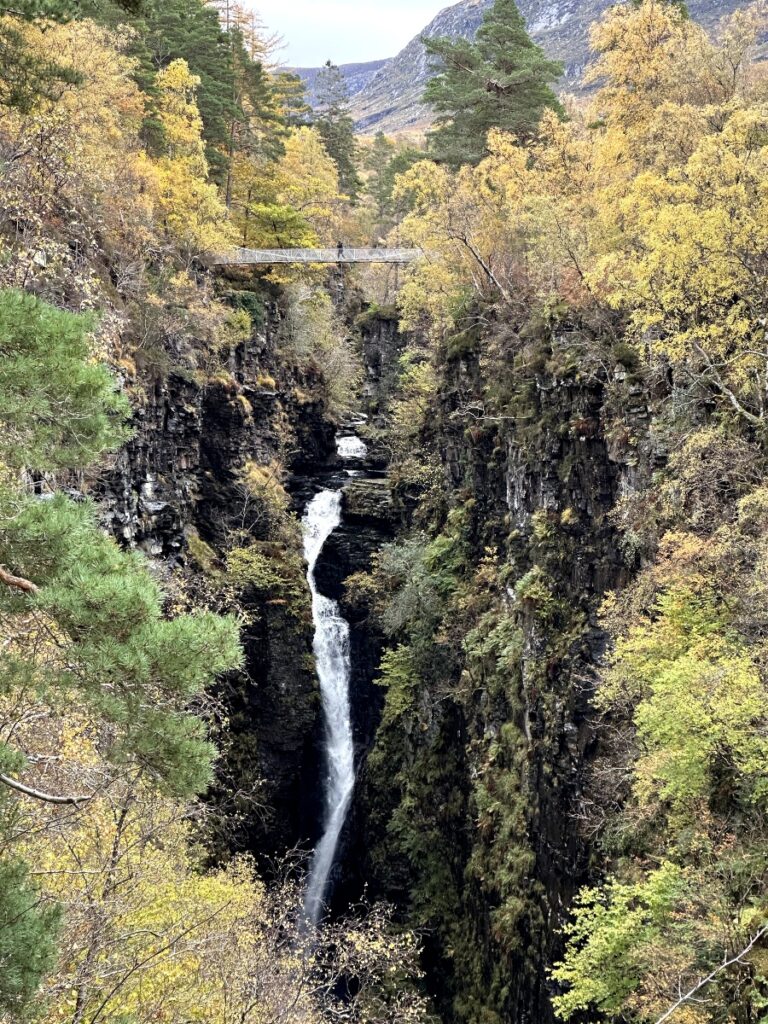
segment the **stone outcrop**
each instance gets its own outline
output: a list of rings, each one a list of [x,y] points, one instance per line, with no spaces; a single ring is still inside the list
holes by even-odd
[[[464,936],[475,962],[448,956],[440,927],[425,933],[427,977],[444,1020],[461,1024],[467,999],[514,1024],[550,1024],[548,965],[558,955],[560,926],[576,888],[590,876],[588,849],[574,824],[595,742],[590,706],[590,685],[605,648],[596,613],[604,592],[622,583],[628,573],[609,514],[618,500],[663,458],[645,438],[649,415],[645,396],[620,365],[611,377],[541,369],[522,403],[501,420],[481,416],[487,380],[476,350],[443,359],[439,407],[431,424],[442,462],[446,504],[467,509],[470,558],[478,565],[487,549],[504,550],[517,580],[534,565],[543,566],[567,615],[554,633],[510,588],[508,609],[522,635],[519,665],[496,697],[480,688],[471,700],[426,692],[420,696],[420,721],[408,724],[400,740],[400,763],[380,764],[374,775],[364,765],[380,723],[384,692],[376,683],[385,641],[368,609],[348,595],[347,580],[370,568],[373,553],[408,529],[407,510],[393,498],[384,475],[386,445],[360,460],[343,463],[336,457],[335,430],[321,405],[307,400],[312,382],[298,380],[281,365],[268,326],[231,354],[225,371],[206,381],[179,370],[145,386],[134,437],[99,484],[106,518],[121,543],[144,550],[161,566],[175,566],[200,578],[189,545],[196,538],[220,564],[235,529],[242,529],[242,468],[249,459],[265,466],[290,449],[293,499],[298,512],[319,486],[343,486],[343,518],[319,558],[315,576],[321,591],[340,600],[351,627],[353,727],[361,775],[341,846],[334,900],[340,908],[367,891],[395,902],[406,917],[417,879],[411,858],[387,845],[387,817],[396,802],[396,774],[430,770],[423,789],[439,823],[434,847],[445,851]],[[229,851],[250,850],[265,865],[296,845],[315,841],[320,820],[322,723],[311,649],[312,623],[303,602],[269,599],[257,588],[242,593],[246,670],[223,681],[220,694],[226,713],[221,788],[214,796],[225,825],[215,840]],[[521,800],[523,828],[513,841],[530,867],[520,893],[519,945],[503,947],[491,924],[500,897],[491,878],[479,878],[476,867],[499,839],[477,835],[473,787],[486,768],[488,749],[513,728],[521,758],[507,769]],[[386,435],[388,405],[397,385],[399,359],[405,343],[392,312],[377,309],[358,318],[365,375],[364,407],[370,420],[357,429],[375,439]],[[631,447],[605,425],[618,388]],[[251,539],[263,540],[254,522]]]
[[[576,890],[590,878],[590,852],[577,820],[596,743],[590,696],[606,643],[596,615],[603,596],[630,575],[610,514],[621,495],[632,491],[663,457],[647,439],[648,399],[636,392],[625,371],[582,373],[572,361],[560,372],[553,368],[572,343],[567,336],[552,342],[561,356],[541,355],[542,369],[505,405],[503,418],[482,415],[489,382],[477,351],[443,357],[439,410],[432,425],[443,466],[445,501],[464,513],[470,573],[489,551],[504,552],[510,581],[500,612],[520,636],[517,662],[486,679],[474,676],[471,696],[459,684],[468,663],[456,665],[453,685],[444,677],[436,693],[426,683],[416,699],[412,719],[406,718],[377,753],[375,770],[362,773],[357,804],[359,883],[402,907],[408,921],[430,921],[425,933],[427,978],[443,1019],[450,1022],[495,1018],[510,1024],[550,1024],[553,1020],[547,970],[562,950],[560,930]],[[548,620],[519,583],[532,571],[539,572],[557,612]],[[477,780],[500,805],[482,829],[478,827]],[[426,850],[419,847],[418,830],[430,828]],[[617,430],[617,399],[625,430]],[[398,803],[406,779],[407,803]]]
[[[399,370],[399,359],[409,339],[399,329],[399,312],[393,307],[377,307],[361,315],[358,321],[361,339],[361,354],[365,375],[362,398],[365,411],[370,417],[385,413],[389,399],[396,389]]]

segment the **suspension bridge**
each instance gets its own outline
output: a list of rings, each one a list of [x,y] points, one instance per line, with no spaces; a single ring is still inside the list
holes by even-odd
[[[396,248],[337,248],[323,249],[287,249],[259,250],[240,248],[215,256],[210,263],[219,266],[293,264],[358,264],[369,263],[408,264],[422,257],[422,252],[418,249]]]

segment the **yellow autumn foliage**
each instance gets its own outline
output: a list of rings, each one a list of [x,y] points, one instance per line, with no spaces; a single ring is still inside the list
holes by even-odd
[[[757,3],[723,21],[712,39],[673,5],[646,0],[638,6],[616,5],[592,31],[596,60],[587,78],[600,84],[590,103],[571,103],[567,122],[547,111],[536,140],[525,148],[496,130],[489,135],[489,155],[478,167],[466,167],[455,173],[425,161],[399,178],[398,193],[411,204],[401,229],[406,242],[425,248],[427,259],[411,270],[399,301],[407,327],[427,320],[438,334],[451,329],[469,303],[501,300],[510,313],[524,319],[530,310],[558,301],[604,319],[612,317],[649,359],[666,358],[685,376],[700,381],[741,417],[758,424],[765,419],[768,303],[763,286],[768,269],[768,111],[765,70],[754,61],[756,42],[767,24],[765,3]]]
[[[202,133],[203,125],[195,100],[195,91],[200,82],[199,78],[191,73],[186,62],[180,59],[172,62],[156,76],[156,85],[159,94],[158,115],[163,129],[166,154],[155,160],[143,155],[143,161],[154,178],[159,228],[170,236],[186,259],[226,251],[233,237],[228,224],[226,208],[215,185],[208,181],[208,170]]]
[[[226,210],[214,185],[208,183],[200,117],[193,97],[197,82],[184,61],[175,61],[157,75],[158,113],[168,147],[163,157],[151,158],[139,138],[147,102],[132,78],[136,63],[126,53],[130,38],[86,20],[41,27],[34,23],[15,26],[35,60],[53,60],[78,76],[77,84],[60,84],[53,95],[39,95],[31,110],[3,109],[0,147],[7,169],[0,186],[4,219],[12,218],[23,234],[15,233],[14,259],[3,266],[2,283],[13,285],[59,280],[65,273],[87,304],[98,304],[99,283],[94,277],[94,257],[102,248],[118,281],[135,273],[136,264],[149,258],[172,257],[186,263],[194,256],[226,248],[230,244]]]
[[[335,244],[338,235],[341,201],[337,168],[325,150],[315,129],[304,127],[292,131],[285,141],[284,152],[280,159],[272,162],[244,157],[236,158],[233,169],[232,198],[232,216],[240,245],[256,248],[312,247]]]
[[[153,211],[146,169],[140,165],[138,135],[144,113],[144,99],[131,77],[133,62],[109,31],[89,21],[42,27],[31,24],[18,28],[35,59],[56,61],[81,77],[78,86],[60,86],[53,97],[40,97],[29,112],[1,108],[0,150],[5,168],[0,185],[4,228],[10,220],[16,223],[14,260],[3,262],[2,283],[20,285],[57,279],[63,272],[91,300],[94,291],[88,259],[97,230],[108,247],[118,273],[153,239]],[[67,221],[65,210],[79,212]]]
[[[324,244],[333,244],[342,199],[336,165],[327,153],[316,130],[308,127],[301,127],[292,132],[286,141],[284,154],[278,165],[278,199],[305,217]]]
[[[26,751],[34,784],[83,798],[79,805],[54,807],[42,801],[23,799],[5,824],[4,839],[28,862],[42,902],[62,910],[58,961],[38,994],[47,1024],[82,1022],[149,1024],[266,1024],[277,1019],[290,1024],[319,1024],[340,1011],[333,988],[340,977],[357,977],[361,989],[356,1000],[344,1002],[344,1012],[351,1021],[417,1024],[426,1017],[423,1000],[402,980],[416,969],[417,944],[412,934],[394,934],[385,911],[373,907],[364,918],[328,927],[328,938],[303,927],[301,880],[283,882],[270,892],[256,876],[249,857],[236,858],[223,867],[208,868],[199,841],[205,822],[206,808],[161,796],[137,766],[117,768],[101,756],[110,734],[65,691],[43,697],[19,689],[0,696],[0,737],[12,736]],[[0,1011],[2,1024],[12,1021]]]

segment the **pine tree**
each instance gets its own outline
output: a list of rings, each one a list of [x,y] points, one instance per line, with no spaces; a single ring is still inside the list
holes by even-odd
[[[262,59],[275,40],[267,36],[259,47],[257,20],[230,0],[221,5],[198,0],[146,0],[148,14],[139,31],[134,48],[142,63],[143,72],[138,80],[142,90],[154,97],[153,78],[157,67],[166,67],[175,60],[183,59],[200,82],[196,92],[196,100],[203,122],[203,134],[211,178],[223,187],[228,200],[231,194],[231,165],[236,152],[248,148],[248,138],[259,137],[261,154],[270,158],[280,155],[283,130],[276,91]],[[162,133],[158,131],[156,112],[152,112],[146,126],[145,137],[155,151],[162,151]]]
[[[548,59],[527,33],[524,21],[514,0],[497,0],[485,16],[474,42],[446,38],[424,39],[425,45],[440,71],[428,84],[424,99],[437,110],[436,127],[429,135],[430,148],[436,159],[454,166],[479,162],[486,153],[486,139],[489,129],[498,128],[517,136],[521,141],[529,140],[535,132],[543,111],[548,108],[561,112],[560,104],[550,86],[562,73],[562,65]]]
[[[312,119],[312,109],[307,99],[306,83],[297,75],[284,71],[278,73],[273,79],[273,88],[275,92],[277,106],[281,113],[281,117],[287,127],[294,128],[308,126]]]
[[[425,153],[421,150],[411,147],[398,150],[393,142],[380,132],[376,136],[372,145],[366,156],[366,168],[372,173],[367,185],[367,190],[375,202],[380,229],[386,233],[396,222],[400,211],[393,197],[396,179],[416,163],[425,158]]]
[[[147,0],[147,15],[137,45],[146,55],[145,75],[150,81],[140,80],[140,85],[151,90],[151,80],[154,69],[166,67],[176,59],[185,60],[193,74],[200,78],[196,99],[203,120],[207,159],[213,179],[222,184],[226,178],[232,121],[243,114],[238,107],[233,54],[231,41],[221,26],[217,10],[200,0]]]
[[[165,619],[162,592],[139,555],[124,552],[99,529],[95,506],[57,493],[45,502],[28,492],[13,475],[12,469],[59,471],[84,468],[124,438],[127,403],[118,395],[108,370],[93,360],[88,339],[91,320],[61,311],[16,290],[0,292],[0,617],[8,632],[3,663],[3,687],[32,689],[42,694],[67,691],[108,728],[107,755],[118,764],[138,763],[169,793],[191,794],[207,787],[212,754],[202,721],[188,713],[188,703],[220,673],[239,664],[238,624],[211,614]],[[36,641],[23,615],[34,609],[46,627]],[[6,766],[17,751],[0,744],[0,765]],[[19,637],[13,636],[13,623],[19,615],[24,626]]]
[[[394,143],[382,132],[377,132],[372,145],[365,155],[365,167],[372,173],[366,185],[366,190],[372,197],[376,204],[379,220],[383,219],[386,201],[386,189],[384,183],[384,175],[385,169],[392,158],[396,150]]]
[[[362,186],[357,169],[358,149],[354,132],[354,123],[349,111],[349,92],[343,75],[338,67],[329,60],[316,78],[317,104],[315,108],[314,124],[320,135],[327,151],[337,165],[342,191],[354,202],[358,197]]]
[[[3,858],[0,862],[0,1010],[14,1020],[24,1019],[28,1008],[36,995],[42,976],[54,965],[56,951],[55,941],[60,915],[59,908],[41,903],[37,888],[30,882],[28,867],[19,859]]]
[[[124,425],[129,406],[105,368],[91,360],[88,333],[95,323],[91,318],[60,311],[18,291],[0,292],[0,459],[6,466],[35,468],[42,471],[87,466],[102,452],[119,444],[128,435]]]

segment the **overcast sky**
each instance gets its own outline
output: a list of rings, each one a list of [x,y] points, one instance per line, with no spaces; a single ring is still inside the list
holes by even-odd
[[[392,57],[444,7],[449,5],[453,0],[248,0],[269,28],[283,36],[286,46],[281,55],[283,63],[293,66],[319,66],[329,59],[340,64]]]

